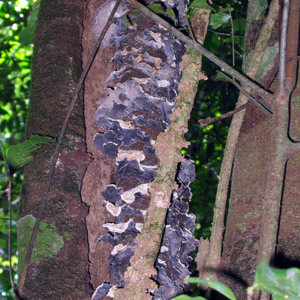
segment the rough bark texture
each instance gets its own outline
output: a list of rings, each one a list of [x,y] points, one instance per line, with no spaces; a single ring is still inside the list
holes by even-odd
[[[228,284],[236,294],[238,299],[246,299],[246,294],[245,287],[251,285],[253,281],[256,266],[258,245],[260,233],[260,225],[262,213],[262,203],[265,193],[265,188],[270,152],[271,118],[267,117],[252,104],[247,107],[239,136],[239,139],[235,155],[232,179],[231,192],[229,210],[226,226],[225,239],[220,270],[223,274],[220,277],[224,283]],[[245,46],[245,55],[244,70],[248,69],[253,51],[257,40],[258,33],[263,23],[263,14],[265,7],[261,7],[259,1],[249,1],[248,9],[247,28],[247,36]],[[255,79],[259,81],[263,85],[268,87],[270,83],[270,76],[276,67],[277,56],[278,54],[277,31],[274,31],[269,40],[262,62]]]
[[[25,284],[24,295],[26,299],[90,299],[91,293],[88,270],[88,248],[85,218],[88,212],[88,207],[82,203],[80,193],[83,175],[90,160],[86,152],[83,116],[83,102],[80,98],[71,117],[57,165],[53,182],[32,257]],[[34,134],[57,137],[59,133],[66,113],[66,109],[82,70],[81,64],[81,40],[83,15],[85,0],[61,0],[47,1],[43,0],[41,4],[39,20],[35,40],[32,77],[32,93],[27,128],[27,136]],[[18,236],[20,260],[20,273],[38,207],[45,184],[55,145],[44,146],[37,154],[35,158],[24,170],[25,182],[23,187],[22,202],[18,225]]]
[[[299,200],[300,196],[299,171],[300,154],[299,153],[292,156],[291,159],[287,162],[281,212],[281,216],[278,239],[277,255],[274,262],[281,267],[300,267],[300,237],[299,233],[300,225],[300,219]],[[292,0],[290,6],[290,12],[289,25],[291,29],[288,34],[288,45],[289,43],[287,57],[291,57],[298,53],[299,21],[299,1]],[[289,135],[294,142],[299,142],[300,140],[300,84],[298,79],[296,87],[292,93],[291,98],[291,107]],[[291,86],[293,86],[298,77],[295,76],[297,65],[295,62],[292,61],[287,64],[286,73],[288,81],[291,82]]]
[[[115,47],[107,45],[108,41],[106,37],[103,42],[106,47],[101,46],[85,81],[85,89],[84,102],[85,114],[86,140],[87,148],[93,159],[87,170],[83,181],[82,192],[82,199],[89,207],[89,213],[86,218],[89,244],[89,261],[90,265],[89,270],[91,278],[91,283],[94,289],[102,283],[112,281],[112,276],[111,272],[107,267],[109,263],[107,258],[112,249],[111,245],[98,242],[99,237],[106,231],[103,225],[106,222],[113,221],[113,217],[105,210],[104,199],[101,193],[104,189],[106,185],[110,183],[112,178],[115,173],[115,160],[104,155],[93,146],[93,141],[94,137],[99,131],[95,121],[95,116],[98,106],[97,102],[107,94],[106,87],[106,80],[117,64],[111,62],[115,52]],[[104,4],[105,0],[93,0],[88,2],[84,23],[83,44],[83,52],[82,56],[84,65],[85,65],[100,33],[111,11],[107,10],[103,15],[99,15],[99,8]]]
[[[257,261],[263,260],[270,260],[274,249],[277,227],[272,216],[279,213],[279,201],[281,198],[280,224],[277,242],[278,242],[276,256],[271,258],[276,265],[284,268],[298,265],[299,259],[299,198],[299,192],[300,186],[297,180],[299,164],[299,154],[294,154],[288,162],[285,169],[285,154],[288,146],[288,102],[285,96],[281,97],[279,93],[274,97],[273,108],[274,115],[272,119],[267,119],[253,107],[247,109],[240,134],[232,179],[231,199],[227,223],[222,263],[222,270],[225,274],[225,283],[232,287],[239,299],[246,299],[244,288],[252,283]],[[261,68],[263,72],[258,72],[256,79],[268,88],[272,81],[276,72],[278,59],[276,54],[278,47],[276,32],[270,38]],[[295,88],[292,97],[290,130],[289,135],[294,141],[299,141],[298,127],[299,121],[299,87]],[[291,8],[297,10],[295,19],[291,17],[292,22],[291,31],[295,36],[288,43],[288,47],[297,49],[297,44],[290,47],[298,37],[299,19],[299,1],[294,2],[298,7],[293,8],[293,0]],[[248,37],[246,41],[246,51],[250,54],[249,48],[255,41],[254,37],[258,27],[250,21],[254,15],[249,11],[248,18]],[[295,72],[294,63],[292,68],[287,67],[287,78],[288,86],[293,86]],[[249,9],[258,12],[257,8],[250,1]],[[275,90],[278,86],[275,80],[270,89]],[[257,258],[258,244],[260,238],[260,253]],[[274,236],[274,240],[270,241],[269,236]],[[262,221],[262,211],[264,211],[264,218]],[[275,68],[271,67],[275,61]],[[272,206],[277,202],[276,207]]]
[[[89,234],[91,282],[95,291],[92,299],[103,299],[107,293],[112,298],[115,289],[130,283],[132,279],[123,275],[132,262],[130,258],[140,248],[156,249],[150,256],[146,255],[145,265],[150,266],[152,273],[144,272],[148,282],[142,292],[143,297],[147,289],[152,290],[156,286],[149,276],[155,274],[154,263],[158,252],[166,214],[174,184],[177,165],[180,159],[180,145],[185,127],[178,125],[188,120],[189,109],[185,117],[181,116],[180,109],[174,117],[177,121],[178,137],[172,141],[162,138],[155,148],[159,134],[168,128],[181,75],[180,61],[185,49],[183,42],[173,40],[169,32],[141,13],[128,13],[129,24],[124,21],[124,16],[130,7],[123,3],[118,10],[87,78],[85,88],[85,111],[88,149],[93,157],[93,162],[89,167],[85,176],[82,191],[83,200],[87,203],[90,209],[87,218],[87,225]],[[111,1],[90,1],[87,10],[83,43],[85,62],[115,2]],[[147,223],[151,228],[150,238],[140,243],[136,238],[142,230],[151,195],[163,212],[158,215],[147,214]],[[195,245],[191,234],[193,218],[187,214],[186,205],[182,204],[185,210],[182,216],[188,223],[190,232],[181,237],[187,245],[176,250],[183,252],[184,261],[188,262],[187,254]],[[157,190],[150,185],[158,171],[158,164],[163,165],[165,173],[159,177],[161,182],[167,182]],[[189,272],[182,264],[178,277],[178,293],[184,285],[182,281]],[[139,298],[138,290],[128,297],[121,291],[121,299]],[[174,1],[173,5],[166,1],[166,6],[183,5],[183,1]],[[176,158],[170,155],[173,148],[178,149]],[[141,263],[137,266],[142,274],[145,266]],[[199,70],[196,66],[195,84],[197,84]],[[180,22],[184,25],[185,15],[180,14]],[[171,136],[176,138],[176,131],[172,130]],[[172,170],[167,169],[170,164]]]

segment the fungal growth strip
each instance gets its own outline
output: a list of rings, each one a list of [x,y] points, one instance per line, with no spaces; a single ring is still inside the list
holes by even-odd
[[[116,49],[115,55],[112,61],[116,63],[116,70],[110,74],[106,81],[107,89],[107,96],[99,100],[99,105],[95,117],[99,130],[93,139],[94,147],[103,154],[115,160],[116,166],[116,172],[109,183],[101,193],[104,199],[106,209],[115,220],[104,225],[108,232],[98,237],[97,243],[109,243],[114,247],[108,258],[108,267],[112,272],[113,282],[105,282],[96,288],[92,300],[98,300],[106,296],[113,297],[115,289],[123,287],[126,283],[124,279],[124,274],[129,265],[137,244],[135,240],[142,230],[144,221],[151,196],[149,192],[149,184],[153,182],[158,170],[159,160],[153,147],[159,134],[167,129],[171,121],[171,115],[175,99],[178,93],[178,87],[181,77],[181,70],[179,65],[186,48],[183,43],[173,38],[169,32],[162,27],[140,13],[131,13],[125,17],[130,8],[123,3],[117,12],[112,28],[107,34],[105,46],[114,45]],[[152,292],[155,299],[170,299],[183,291],[187,287],[181,282],[190,275],[187,266],[191,259],[187,254],[195,249],[197,243],[193,236],[195,216],[187,214],[189,205],[182,199],[191,199],[191,194],[188,186],[195,176],[194,165],[188,159],[180,164],[177,179],[180,188],[173,192],[172,203],[166,221],[166,227],[160,253],[157,259],[156,266],[158,273],[154,279],[159,285],[159,289]],[[167,8],[181,9],[183,1],[164,1]],[[107,9],[107,5],[114,5],[108,1],[99,8],[98,16]],[[184,24],[185,14],[179,14],[179,23]]]

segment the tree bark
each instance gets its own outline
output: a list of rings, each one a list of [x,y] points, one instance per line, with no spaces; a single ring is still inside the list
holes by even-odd
[[[88,270],[88,245],[85,221],[85,217],[88,212],[88,207],[82,202],[80,193],[83,176],[90,159],[86,151],[83,110],[83,101],[82,95],[76,105],[70,120],[57,165],[53,181],[31,259],[31,263],[28,270],[22,297],[26,299],[90,299],[91,295]],[[55,0],[53,1],[42,1],[40,11],[35,40],[32,74],[32,92],[27,127],[27,136],[35,134],[57,138],[76,84],[82,71],[81,51],[82,25],[85,8],[85,0]],[[19,216],[18,227],[19,273],[21,273],[31,232],[45,184],[55,146],[51,144],[44,147],[36,153],[35,159],[24,169],[25,182],[23,187],[22,202]]]
[[[92,299],[101,299],[106,292],[112,297],[115,289],[125,287],[115,295],[116,299],[152,298],[148,292],[156,288],[153,278],[156,274],[154,264],[158,254],[172,191],[176,187],[175,178],[178,164],[182,159],[179,151],[186,143],[183,138],[199,77],[200,71],[198,64],[199,54],[195,51],[193,59],[189,62],[192,75],[187,75],[187,81],[194,80],[193,91],[186,84],[186,93],[178,103],[175,114],[171,117],[182,71],[180,63],[185,47],[183,43],[172,39],[170,33],[141,12],[130,13],[133,6],[123,3],[118,10],[114,22],[110,28],[86,80],[85,99],[85,113],[87,133],[87,146],[93,157],[93,162],[89,167],[84,179],[82,191],[83,199],[90,207],[87,223],[89,233],[91,282],[95,291]],[[87,11],[83,44],[85,62],[88,57],[95,40],[103,27],[103,21],[109,14],[115,3],[108,1],[90,1]],[[123,20],[128,9],[127,22]],[[174,128],[169,127],[174,118]],[[182,1],[173,1],[181,6]],[[180,13],[179,19],[186,17]]]
[[[232,178],[230,203],[226,227],[225,239],[220,270],[220,278],[234,290],[238,299],[246,299],[245,288],[253,283],[254,275],[257,264],[261,259],[270,261],[281,267],[295,266],[299,251],[295,236],[299,223],[298,209],[296,203],[295,195],[299,193],[300,184],[293,184],[298,160],[298,154],[293,155],[285,168],[286,153],[288,106],[286,99],[284,106],[279,94],[273,101],[274,113],[272,119],[264,116],[252,104],[247,108],[239,136],[238,144],[235,157]],[[274,76],[278,70],[278,29],[281,25],[278,24],[269,41],[261,67],[254,79],[259,81],[264,87],[273,91],[279,88]],[[245,65],[247,67],[248,55],[255,44],[255,37],[261,24],[260,18],[255,17],[254,12],[258,12],[259,2],[250,0],[248,10]],[[266,236],[273,235],[275,242],[277,234],[277,224],[269,225],[275,213],[280,215],[280,225],[277,252],[274,258],[274,241],[267,252],[265,248]],[[292,119],[291,124],[295,124],[299,116],[294,112],[297,105],[291,108]],[[268,234],[261,232],[268,226],[274,229]],[[277,200],[281,198],[281,212],[279,205],[271,209]],[[290,132],[295,132],[295,126],[290,126]],[[293,95],[297,95],[298,86]],[[298,102],[293,98],[293,105]],[[293,27],[299,28],[299,24]],[[299,19],[299,12],[296,18]]]
[[[90,282],[94,290],[104,282],[112,282],[112,271],[106,267],[109,265],[107,258],[113,247],[107,243],[101,243],[97,240],[107,231],[103,226],[106,222],[112,222],[113,218],[105,208],[104,199],[101,193],[111,181],[116,171],[115,160],[103,154],[94,147],[94,137],[99,131],[98,127],[95,121],[95,116],[98,106],[97,102],[107,94],[106,87],[106,80],[116,67],[116,62],[112,63],[111,61],[115,53],[115,46],[106,46],[109,40],[106,36],[104,40],[106,47],[101,46],[97,54],[85,81],[84,105],[86,136],[86,143],[88,151],[93,159],[92,163],[89,165],[83,180],[82,191],[82,199],[89,207],[89,213],[86,218],[89,246],[89,264]],[[92,0],[88,2],[87,9],[84,21],[84,28],[82,44],[83,50],[82,55],[84,66],[89,58],[90,54],[115,2],[111,2],[104,14],[99,14],[101,7],[106,1],[102,0]]]

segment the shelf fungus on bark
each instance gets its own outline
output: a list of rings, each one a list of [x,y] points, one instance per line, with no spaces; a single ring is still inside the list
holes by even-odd
[[[183,200],[186,199],[190,200],[192,196],[189,184],[195,180],[195,168],[192,160],[186,159],[185,161],[180,163],[176,179],[179,185],[179,188],[173,192],[171,204],[166,219],[166,226],[164,232],[162,244],[155,266],[158,272],[155,278],[160,287],[157,290],[152,292],[155,300],[168,300],[172,298],[189,290],[189,286],[183,282],[190,274],[188,266],[192,259],[188,254],[196,249],[197,245],[197,241],[193,236],[195,225],[195,215],[191,214],[188,214],[189,204]]]
[[[94,147],[104,154],[116,160],[116,172],[110,182],[102,192],[106,209],[114,218],[114,222],[103,224],[108,231],[98,239],[98,243],[109,243],[114,247],[108,258],[109,265],[113,278],[112,282],[104,282],[96,289],[92,299],[99,300],[106,296],[113,296],[115,289],[125,285],[124,275],[136,247],[135,238],[142,230],[145,216],[150,200],[149,185],[154,179],[157,173],[159,161],[155,153],[154,145],[158,135],[167,129],[171,121],[171,116],[181,77],[181,70],[179,65],[186,48],[182,42],[173,39],[170,33],[165,29],[140,13],[130,14],[130,22],[134,25],[128,27],[120,11],[118,16],[114,20],[113,30],[109,31],[107,41],[115,46],[116,50],[113,60],[116,64],[116,69],[107,79],[107,96],[99,100],[99,105],[95,118],[100,130],[94,137]],[[187,254],[195,248],[196,242],[192,237],[194,220],[193,216],[187,214],[188,204],[184,202],[183,198],[190,199],[191,195],[188,185],[194,178],[194,170],[190,160],[181,163],[178,174],[179,189],[173,193],[173,199],[168,215],[163,244],[156,265],[158,272],[156,280],[160,286],[158,290],[153,292],[155,299],[170,299],[168,294],[180,293],[186,288],[182,282],[189,274],[187,267],[190,259]],[[164,1],[168,8],[171,2],[183,5],[182,0],[176,1]],[[125,13],[128,9],[124,3],[121,10]],[[167,279],[169,272],[171,277]]]

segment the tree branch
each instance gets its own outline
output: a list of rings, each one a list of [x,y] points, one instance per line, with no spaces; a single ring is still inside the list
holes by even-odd
[[[239,112],[247,107],[249,102],[248,102],[244,104],[231,111],[221,115],[221,116],[209,118],[210,119],[201,119],[198,121],[201,126],[208,126],[208,125],[224,119],[230,117]]]
[[[121,0],[117,0],[117,1],[102,31],[90,56],[85,69],[82,73],[80,77],[79,81],[75,89],[73,98],[68,107],[68,110],[61,129],[56,147],[52,160],[46,184],[37,213],[36,219],[33,230],[31,235],[29,244],[27,252],[24,263],[24,266],[20,276],[19,285],[19,294],[22,296],[27,273],[31,258],[34,246],[34,243],[36,239],[48,196],[48,193],[53,179],[55,168],[63,140],[67,127],[70,117],[78,97],[80,91],[86,77],[97,53],[99,48],[108,29],[112,21],[114,15],[117,9],[121,2]]]
[[[231,24],[232,38],[232,64],[234,68],[235,66],[235,40],[234,25],[233,19],[231,11],[229,11]]]
[[[218,71],[216,72],[219,73],[240,90],[240,92],[244,94],[248,99],[263,111],[263,112],[269,116],[273,116],[273,113],[269,110],[262,104],[256,99],[253,97],[245,90],[234,80],[222,72]],[[246,108],[248,103],[248,102],[244,104],[231,111],[224,114],[218,117],[215,117],[207,119],[201,119],[198,121],[201,126],[206,126],[217,121],[230,117],[240,111]]]
[[[298,63],[294,63],[299,60],[298,50],[299,40],[299,24],[300,22],[299,17],[300,5],[299,1],[291,1],[290,5],[289,20],[293,25],[289,27],[288,31],[287,44],[288,44],[286,56],[286,83],[291,91],[295,86],[297,78],[297,73]]]
[[[135,6],[145,14],[151,18],[159,24],[163,26],[171,32],[175,36],[179,39],[186,43],[187,47],[193,48],[197,50],[204,56],[217,65],[222,69],[233,77],[237,79],[244,85],[252,90],[255,90],[258,94],[269,102],[271,98],[271,94],[256,83],[247,77],[243,75],[227,64],[222,60],[213,54],[209,51],[203,46],[199,43],[194,43],[194,41],[182,33],[170,24],[161,18],[139,2],[135,0],[126,0],[130,3]]]
[[[267,108],[258,100],[256,99],[252,96],[244,89],[243,89],[241,85],[240,85],[233,79],[228,76],[224,73],[220,71],[218,71],[216,72],[220,74],[223,76],[237,88],[239,89],[241,93],[242,93],[263,112],[269,116],[272,116],[273,113]]]

